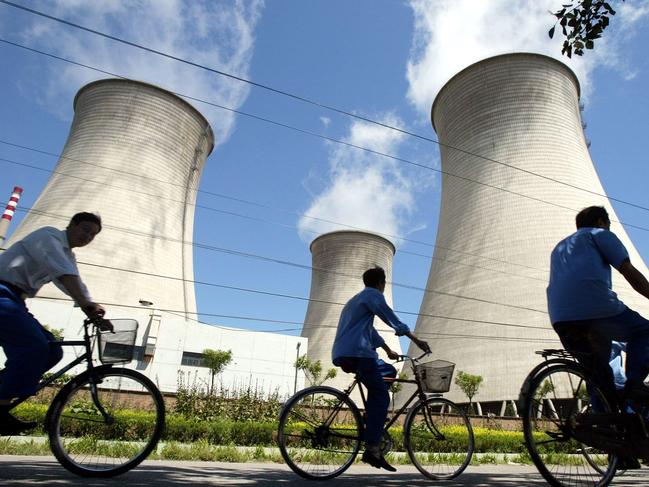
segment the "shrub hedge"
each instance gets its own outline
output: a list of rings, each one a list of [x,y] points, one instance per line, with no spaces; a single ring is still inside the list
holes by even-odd
[[[201,441],[214,445],[260,446],[276,446],[277,429],[278,425],[276,421],[237,421],[229,419],[215,419],[210,421],[193,418],[189,418],[179,414],[168,414],[162,441],[168,442],[191,443]],[[474,428],[476,453],[521,453],[525,451],[523,432]],[[17,415],[22,419],[39,422],[40,427],[40,433],[45,434],[41,427],[48,407],[41,404],[25,403],[18,408]],[[139,411],[123,411],[121,414],[128,418],[129,430],[136,431],[149,422],[147,414]],[[390,430],[393,441],[393,451],[403,451],[403,431],[401,427],[395,427]],[[448,436],[453,436],[451,431]]]

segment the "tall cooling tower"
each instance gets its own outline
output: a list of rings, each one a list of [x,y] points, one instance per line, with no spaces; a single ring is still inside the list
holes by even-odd
[[[99,212],[105,228],[89,246],[75,250],[82,277],[96,302],[138,306],[138,300],[151,301],[155,307],[177,310],[190,315],[196,311],[193,277],[192,240],[196,190],[204,164],[214,145],[214,137],[208,122],[195,108],[174,94],[152,85],[123,79],[106,79],[90,83],[79,90],[74,101],[74,119],[65,147],[54,172],[30,213],[12,236],[11,243],[40,227],[48,225],[64,228],[72,214],[82,211]],[[38,295],[48,297],[61,297],[61,293],[49,284]],[[137,273],[169,275],[172,280]]]
[[[308,357],[314,361],[320,360],[323,366],[323,374],[330,368],[334,367],[331,361],[331,354],[340,314],[345,303],[365,287],[362,280],[362,274],[368,269],[379,265],[385,270],[388,283],[392,281],[392,264],[395,248],[389,241],[377,235],[356,231],[337,231],[322,235],[315,239],[310,246],[313,268],[309,303],[301,336],[308,338]],[[401,349],[398,338],[393,329],[384,324],[379,318],[375,318],[374,325],[391,349],[400,353]],[[325,384],[343,388],[350,383],[354,376],[344,373],[339,368],[337,377]],[[389,283],[385,289],[384,295],[388,304],[392,305],[392,289]]]
[[[593,205],[605,205],[612,220],[618,220],[607,199],[588,192],[605,195],[592,162],[582,128],[579,104],[579,83],[574,73],[561,62],[537,54],[508,54],[487,59],[470,66],[453,77],[441,90],[432,106],[432,122],[440,140],[443,175],[441,205],[435,251],[424,297],[416,327],[416,334],[429,341],[435,357],[456,362],[456,369],[483,376],[484,382],[475,400],[483,402],[516,399],[525,375],[541,360],[534,350],[560,346],[550,325],[546,299],[550,254],[555,244],[575,230],[574,218],[580,209]],[[648,317],[649,303],[633,291],[620,275],[614,277],[614,286],[626,304]],[[646,268],[621,225],[613,222],[612,228],[629,250],[632,263],[646,274]],[[454,385],[449,395],[453,400],[468,400]]]

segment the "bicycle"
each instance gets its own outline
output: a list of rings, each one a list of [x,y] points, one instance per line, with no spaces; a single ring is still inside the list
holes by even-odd
[[[538,352],[545,360],[531,371],[523,384],[519,399],[522,405],[524,434],[526,447],[535,466],[550,485],[561,487],[578,485],[583,486],[604,487],[612,481],[620,464],[620,457],[649,458],[649,437],[645,420],[646,408],[636,405],[633,413],[621,412],[613,400],[609,401],[603,392],[590,378],[589,373],[570,352],[558,349],[547,349]]]
[[[164,429],[165,411],[163,396],[151,380],[137,371],[114,366],[132,361],[137,330],[137,320],[106,320],[102,318],[84,319],[83,326],[84,331],[83,340],[60,341],[61,346],[84,346],[86,351],[56,372],[41,380],[36,390],[40,391],[52,384],[74,367],[85,362],[86,370],[70,379],[53,398],[45,417],[44,428],[47,433],[51,450],[61,465],[71,472],[84,477],[109,477],[121,474],[133,468],[143,461],[156,446]],[[11,403],[10,408],[15,408],[30,397],[19,397]],[[98,345],[98,357],[102,365],[95,365],[93,357],[96,342]]]
[[[414,379],[385,379],[392,383],[416,384],[416,390],[397,412],[388,419],[384,428],[381,448],[384,455],[393,447],[393,440],[389,430],[414,401],[407,414],[403,429],[403,443],[412,462],[423,475],[434,480],[453,479],[463,472],[471,460],[474,448],[474,438],[471,424],[466,414],[453,402],[440,396],[449,390],[454,367],[452,363],[440,360],[424,363],[419,362],[424,355],[417,358],[401,356],[399,361],[409,361],[414,371]],[[356,376],[351,385],[343,391],[327,386],[313,386],[300,391],[287,401],[280,414],[278,436],[280,452],[288,465],[298,475],[311,480],[327,480],[342,474],[354,461],[359,452],[363,434],[363,417],[350,396],[358,384],[364,410],[366,403],[365,394]]]

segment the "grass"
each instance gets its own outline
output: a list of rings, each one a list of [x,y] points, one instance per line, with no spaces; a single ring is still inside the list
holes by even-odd
[[[205,439],[190,443],[183,443],[175,441],[161,442],[148,458],[152,460],[173,460],[227,462],[243,463],[248,462],[284,463],[278,448],[258,446],[254,447],[244,447],[233,445],[213,445]],[[46,437],[7,437],[0,439],[0,455],[52,456]],[[89,450],[111,457],[123,456],[124,448],[133,449],[136,445],[106,441],[98,448],[97,443],[89,439],[83,439],[76,442],[73,449],[77,454]],[[514,454],[474,453],[470,465],[501,464],[521,464],[528,465],[532,463],[528,454],[524,452]],[[580,456],[558,453],[546,455],[547,463],[562,465],[580,465],[584,459]],[[331,460],[334,455],[320,452],[301,451],[300,460],[304,462],[325,463]],[[406,452],[390,452],[387,456],[388,461],[396,465],[407,465],[412,463]],[[425,460],[450,460],[451,464],[459,464],[464,457],[456,454],[430,454],[425,456]],[[361,461],[358,455],[356,462]]]

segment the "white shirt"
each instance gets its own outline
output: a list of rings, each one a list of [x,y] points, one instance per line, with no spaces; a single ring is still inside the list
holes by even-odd
[[[41,287],[52,281],[60,290],[69,295],[58,279],[65,275],[79,276],[76,259],[70,248],[65,230],[60,230],[53,227],[44,227],[31,233],[0,254],[0,280],[10,283],[24,291],[28,297],[34,297]],[[92,301],[85,285],[81,282],[81,288],[83,293],[89,301]]]

